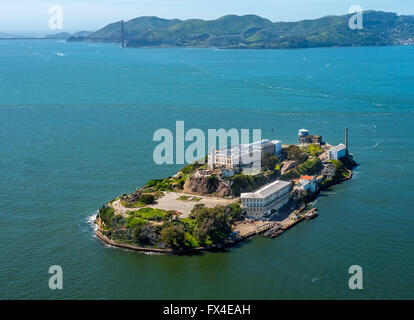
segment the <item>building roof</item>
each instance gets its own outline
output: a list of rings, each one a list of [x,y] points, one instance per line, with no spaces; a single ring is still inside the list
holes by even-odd
[[[237,158],[241,157],[243,155],[247,155],[256,152],[261,152],[262,149],[270,145],[275,145],[275,143],[274,142],[267,139],[263,139],[263,140],[255,142],[248,144],[241,144],[228,147],[228,148],[216,150],[216,154],[222,156]]]
[[[300,177],[300,180],[306,180],[311,181],[315,178],[312,176],[304,175]]]
[[[340,143],[342,144],[340,144],[330,149],[329,152],[338,152],[346,148],[344,144]]]
[[[285,181],[277,180],[273,182],[264,186],[256,191],[251,193],[243,193],[241,194],[241,198],[265,198],[290,185],[291,185],[291,183]]]

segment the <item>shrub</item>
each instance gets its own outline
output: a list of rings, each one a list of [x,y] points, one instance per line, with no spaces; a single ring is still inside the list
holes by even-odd
[[[167,217],[167,212],[163,210],[154,208],[142,208],[138,210],[133,212],[133,216],[148,220],[155,220],[159,221]]]
[[[155,202],[155,198],[154,195],[150,194],[142,194],[140,198],[140,201],[145,204],[147,205],[149,204],[153,204]]]
[[[161,230],[160,240],[166,247],[178,249],[179,248],[183,248],[185,245],[185,230],[183,225],[171,225],[166,227]]]
[[[185,232],[185,236],[184,243],[186,247],[192,248],[196,248],[200,246],[196,239],[195,238],[191,233],[187,232]]]
[[[305,152],[310,156],[317,156],[324,152],[323,151],[322,147],[316,144],[308,144],[308,145],[301,148],[304,152]]]
[[[114,209],[111,207],[107,206],[103,206],[99,211],[99,215],[98,215],[101,221],[108,227],[110,227],[112,223],[112,220],[114,216]]]
[[[276,156],[268,154],[266,154],[263,156],[262,163],[262,168],[264,169],[271,170],[275,170],[275,167],[279,161],[279,160]]]
[[[126,219],[126,227],[128,228],[132,228],[138,226],[140,226],[148,224],[148,223],[149,222],[144,219],[138,217],[132,216],[131,216]]]
[[[155,244],[157,237],[157,235],[152,225],[146,224],[140,224],[142,225],[137,225],[133,230],[132,237],[135,242],[140,245],[146,246]]]
[[[291,145],[285,149],[285,151],[287,154],[287,159],[290,160],[296,160],[301,162],[306,160],[307,158],[307,156],[305,152],[295,145]]]

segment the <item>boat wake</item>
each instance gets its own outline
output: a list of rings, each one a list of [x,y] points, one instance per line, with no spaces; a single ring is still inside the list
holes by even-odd
[[[328,277],[326,274],[325,276],[317,277],[313,278],[312,281],[313,282],[315,282],[325,278],[329,278]]]
[[[378,140],[374,145],[370,147],[370,149],[374,149],[374,148],[378,147],[378,146],[381,142],[381,140]]]

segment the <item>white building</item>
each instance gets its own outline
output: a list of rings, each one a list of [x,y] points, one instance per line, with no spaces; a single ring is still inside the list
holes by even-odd
[[[229,147],[225,149],[221,149],[211,153],[208,157],[208,164],[210,168],[218,167],[230,169],[235,169],[248,166],[256,161],[260,161],[262,157],[266,154],[273,154],[281,152],[282,145],[279,140],[275,140],[271,141],[266,139],[249,144],[241,144]]]
[[[241,196],[242,207],[245,211],[248,216],[256,218],[260,218],[264,215],[272,212],[272,210],[277,210],[287,203],[290,197],[290,192],[292,188],[292,183],[278,180],[266,185],[254,192],[248,193],[242,193]]]
[[[312,193],[316,191],[316,180],[315,176],[301,176],[298,182],[298,186],[303,189],[307,191]]]
[[[277,140],[272,140],[271,143],[272,143],[276,146],[275,147],[274,153],[277,155],[279,155],[281,153],[282,149],[282,145],[281,141]]]
[[[337,160],[346,155],[346,146],[342,143],[334,147],[329,150],[329,159],[332,160]]]

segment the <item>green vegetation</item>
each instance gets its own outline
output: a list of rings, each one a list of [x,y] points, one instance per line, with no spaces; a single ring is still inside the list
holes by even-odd
[[[185,230],[184,225],[169,225],[171,226],[164,227],[161,232],[160,236],[160,240],[166,247],[175,249],[184,248],[185,246]]]
[[[308,157],[305,151],[295,145],[291,145],[289,146],[283,150],[286,154],[287,159],[293,161],[297,161],[301,162],[306,161]]]
[[[146,206],[146,204],[140,201],[132,203],[133,202],[127,202],[123,200],[120,201],[120,202],[122,206],[123,206],[127,208],[140,208]]]
[[[230,178],[231,183],[231,187],[235,196],[237,196],[241,194],[239,193],[253,191],[261,187],[267,183],[276,179],[279,174],[279,172],[275,170],[262,173],[255,175],[249,175],[237,174]]]
[[[323,149],[320,145],[316,144],[308,144],[308,145],[301,147],[301,151],[302,150],[307,154],[312,157],[317,156],[318,156],[323,153]]]
[[[343,178],[348,177],[349,172],[345,167],[343,163],[339,160],[331,160],[331,162],[335,165],[336,169],[336,174],[335,178],[338,179],[339,179]]]
[[[222,242],[227,238],[231,231],[231,214],[230,216],[231,209],[227,207],[218,207],[212,208],[200,207],[193,213],[193,217],[195,221],[194,236],[198,243],[203,245],[218,244]]]
[[[126,219],[119,215],[114,215],[112,208],[102,210],[102,218],[106,219],[110,219],[109,227],[102,231],[110,238],[120,242],[144,246],[160,247],[176,249],[186,249],[204,246],[218,245],[227,239],[232,230],[231,224],[243,218],[239,203],[228,206],[218,206],[214,208],[207,208],[202,204],[196,204],[193,209],[189,217],[181,219],[174,218],[173,213],[168,211],[151,208],[142,208],[136,211],[131,212],[129,217]]]
[[[276,170],[276,167],[279,161],[278,157],[274,155],[266,154],[263,157],[262,162],[261,164],[263,169],[268,170]]]
[[[130,212],[131,216],[134,217],[141,218],[146,220],[159,221],[167,219],[167,220],[171,218],[172,214],[173,213],[164,210],[153,208],[142,208],[136,211]]]
[[[114,217],[114,209],[111,207],[107,206],[103,206],[99,211],[98,215],[98,219],[99,217],[102,223],[103,222],[108,229],[112,224],[112,221]]]
[[[155,244],[157,240],[157,234],[154,227],[152,225],[148,224],[140,224],[142,225],[137,225],[133,230],[132,234],[132,238],[133,242],[141,246],[151,246]]]
[[[198,202],[202,200],[202,198],[200,197],[193,197],[185,195],[183,195],[179,197],[178,196],[177,200],[184,201],[188,201],[190,199],[191,201]]]
[[[132,195],[136,198],[132,201],[125,197],[129,197],[125,195],[124,198],[120,201],[123,206],[127,208],[138,208],[155,203],[156,198],[157,197],[152,194],[146,193],[136,193]]]
[[[169,191],[182,190],[185,182],[187,178],[195,172],[198,168],[203,165],[197,162],[195,163],[187,165],[180,170],[176,176],[163,179],[154,179],[149,181],[143,188],[143,192],[156,192]]]
[[[199,19],[182,20],[174,19],[162,19],[155,17],[141,17],[130,20],[124,24],[126,45],[132,47],[145,47],[149,46],[164,47],[182,47],[186,46],[201,47],[246,48],[253,48],[262,49],[323,47],[344,46],[373,46],[396,45],[406,42],[413,43],[414,31],[414,17],[378,11],[365,11],[364,16],[364,28],[359,30],[352,30],[348,25],[351,14],[339,16],[326,16],[318,19],[293,22],[273,22],[255,15],[246,15],[242,16],[230,15],[224,16],[216,20],[207,21]],[[113,38],[118,38],[121,27],[120,22],[112,23],[93,33],[74,35],[67,41],[96,41],[101,38],[103,42],[114,42]]]
[[[132,228],[138,226],[140,226],[148,224],[148,222],[144,219],[143,219],[139,217],[131,216],[126,219],[126,227],[128,228]]]
[[[174,179],[170,177],[167,178],[158,180],[151,180],[144,186],[144,190],[147,189],[150,191],[173,191],[174,188],[173,185],[177,180]]]
[[[198,163],[192,163],[194,164],[189,164],[187,165],[179,171],[185,176],[188,176],[194,173],[201,165]]]
[[[314,159],[309,159],[294,169],[290,170],[279,178],[282,180],[287,181],[298,178],[302,175],[313,175],[317,174],[322,170],[323,166],[322,161],[318,158],[312,158]]]

